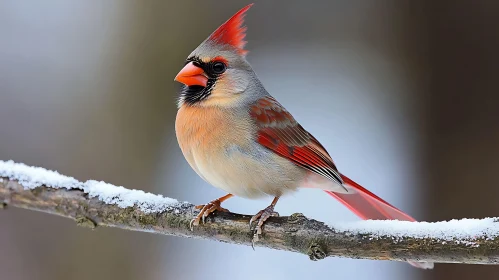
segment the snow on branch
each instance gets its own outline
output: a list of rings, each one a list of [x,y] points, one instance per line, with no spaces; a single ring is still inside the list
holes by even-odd
[[[0,209],[9,206],[40,211],[73,219],[79,225],[88,227],[105,226],[170,235],[208,239],[237,244],[251,245],[252,235],[248,226],[250,216],[232,213],[217,213],[209,218],[206,224],[195,227],[192,232],[188,226],[196,211],[191,204],[137,190],[132,190],[97,181],[80,182],[73,178],[62,175],[56,172],[9,161],[0,161]],[[330,226],[318,221],[307,218],[301,214],[294,214],[288,217],[272,217],[266,222],[262,238],[255,246],[271,248],[306,254],[313,260],[334,256],[341,257],[399,261],[412,260],[435,262],[481,264],[499,264],[499,218],[453,220],[446,222],[429,223],[425,222],[381,221],[362,221],[351,223],[340,223]]]

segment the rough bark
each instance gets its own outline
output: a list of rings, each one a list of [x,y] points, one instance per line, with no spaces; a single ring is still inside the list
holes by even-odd
[[[237,244],[251,245],[252,235],[248,225],[250,216],[232,213],[217,213],[209,217],[206,223],[196,227],[191,232],[189,224],[195,212],[193,205],[188,203],[180,203],[161,213],[144,213],[136,207],[121,208],[115,205],[106,204],[95,198],[90,198],[81,190],[56,189],[44,186],[30,190],[25,188],[16,181],[3,178],[0,182],[0,209],[4,209],[8,206],[40,211],[73,219],[80,226],[94,228],[100,226],[105,226],[137,231],[141,231],[178,236],[208,239]],[[434,262],[480,264],[497,264],[499,260],[499,239],[491,239],[485,238],[473,241],[480,246],[470,246],[465,242],[444,242],[432,239],[417,239],[409,237],[400,238],[395,243],[391,237],[383,238],[369,238],[370,234],[354,234],[338,232],[321,222],[307,218],[301,214],[294,214],[288,217],[272,217],[266,223],[262,237],[256,246],[296,252],[308,255],[311,260],[317,260],[332,256],[354,258],[403,261],[407,259]]]

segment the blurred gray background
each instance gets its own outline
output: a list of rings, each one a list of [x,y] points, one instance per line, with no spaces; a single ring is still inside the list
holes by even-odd
[[[384,1],[317,1],[257,1],[247,15],[249,60],[266,87],[329,150],[341,171],[379,195],[421,220],[433,221],[453,218],[498,216],[499,152],[499,65],[499,1]],[[173,80],[187,55],[224,21],[249,2],[243,1],[6,1],[0,3],[0,158],[53,169],[81,180],[94,179],[153,192],[200,204],[224,194],[198,178],[185,162],[177,145],[174,130],[178,85]],[[335,259],[312,262],[303,255],[196,240],[103,228],[93,231],[78,227],[70,220],[31,211],[10,208],[0,212],[0,276],[1,280],[64,279],[282,279],[496,279],[499,267],[447,264],[437,265],[434,271],[420,271],[399,262]],[[296,212],[331,223],[358,220],[354,215],[319,190],[305,190],[279,201],[276,210],[284,216]],[[235,212],[253,214],[267,205],[271,200],[252,201],[236,198],[228,201],[225,206]]]

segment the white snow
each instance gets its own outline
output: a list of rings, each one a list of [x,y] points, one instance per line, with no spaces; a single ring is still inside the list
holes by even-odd
[[[402,240],[407,237],[419,239],[430,238],[438,240],[443,244],[450,242],[461,243],[471,246],[480,246],[476,241],[480,239],[494,239],[499,237],[499,218],[485,218],[483,219],[466,219],[437,222],[414,222],[391,220],[369,220],[350,223],[336,224],[332,226],[337,232],[343,232],[351,234],[364,234],[370,239],[389,238],[397,242]]]
[[[55,188],[65,188],[70,189],[75,188],[82,189],[83,183],[82,183],[71,177],[62,175],[55,171],[46,170],[46,169],[38,167],[28,166],[22,163],[16,163],[11,160],[6,162],[0,160],[0,177],[7,177],[16,180],[27,189],[32,189],[42,185],[46,185]]]
[[[122,208],[125,208],[137,205],[141,211],[147,213],[158,212],[162,212],[179,202],[175,199],[138,190],[127,189],[121,186],[116,186],[100,181],[101,182],[90,180],[84,183],[84,191],[89,194],[90,197],[96,197],[100,200],[108,204],[115,204]]]
[[[465,219],[431,223],[425,222],[414,222],[387,220],[373,220],[344,223],[338,223],[331,226],[335,231],[350,234],[362,234],[371,239],[387,238],[397,242],[407,238],[430,238],[438,240],[443,244],[452,242],[474,246],[479,246],[477,240],[482,239],[494,239],[499,237],[499,218],[487,218],[483,219]],[[137,190],[132,190],[102,182],[92,180],[81,182],[71,177],[62,175],[57,172],[38,167],[28,166],[22,163],[16,163],[12,161],[0,161],[0,177],[6,177],[12,180],[16,180],[27,189],[32,189],[44,185],[48,187],[72,189],[81,189],[91,197],[95,197],[108,204],[115,204],[123,208],[136,205],[141,210],[147,213],[155,213],[164,211],[179,203],[177,200]]]
[[[175,204],[179,203],[177,200],[138,190],[127,189],[121,186],[116,186],[100,181],[89,180],[85,182],[81,182],[72,177],[62,175],[57,172],[38,167],[29,166],[22,163],[16,163],[12,161],[0,161],[0,177],[5,177],[12,180],[16,180],[26,189],[33,189],[43,185],[54,188],[78,189],[82,190],[91,197],[96,197],[100,200],[108,204],[115,204],[120,207],[124,208],[136,205],[142,211],[146,213],[163,212]]]

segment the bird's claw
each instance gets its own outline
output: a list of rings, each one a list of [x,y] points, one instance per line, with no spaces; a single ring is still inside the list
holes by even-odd
[[[197,216],[191,220],[190,225],[190,230],[193,231],[193,227],[199,225],[199,224],[201,220],[204,225],[205,221],[206,217],[207,217],[212,213],[216,211],[223,212],[228,212],[230,211],[222,207],[221,206],[221,201],[217,199],[216,199],[204,205],[198,205],[193,208],[197,209],[201,209]]]
[[[278,217],[279,213],[275,212],[274,209],[274,205],[271,205],[260,211],[250,219],[249,224],[251,230],[251,228],[253,223],[257,221],[258,219],[258,221],[253,231],[252,247],[254,250],[255,243],[259,241],[259,237],[262,233],[262,227],[264,223],[268,218],[273,217]]]

